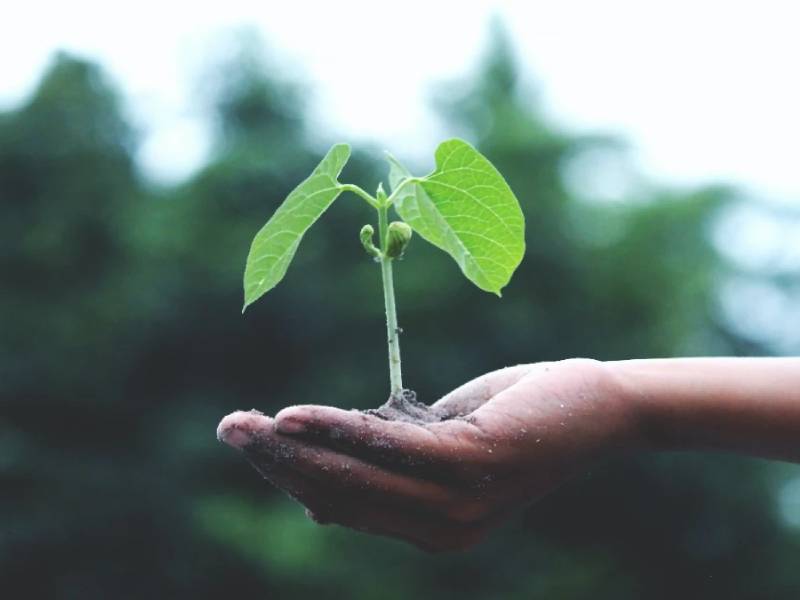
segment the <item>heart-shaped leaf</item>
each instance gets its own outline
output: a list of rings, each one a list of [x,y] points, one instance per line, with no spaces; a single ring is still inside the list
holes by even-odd
[[[517,199],[504,179],[493,165],[473,147],[463,140],[454,139],[441,143],[435,152],[436,168],[431,174],[403,187],[395,198],[395,207],[399,215],[422,237],[452,256],[466,277],[480,288],[500,296],[523,257],[525,249],[524,232],[524,218]],[[412,175],[392,157],[390,157],[390,184],[393,190]]]

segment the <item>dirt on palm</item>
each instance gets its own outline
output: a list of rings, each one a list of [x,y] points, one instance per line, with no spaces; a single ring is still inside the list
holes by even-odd
[[[388,421],[400,421],[418,424],[427,424],[439,422],[452,418],[452,413],[434,406],[429,406],[417,400],[415,392],[409,389],[404,389],[398,394],[392,394],[386,402],[378,408],[364,411],[364,413],[375,416]]]

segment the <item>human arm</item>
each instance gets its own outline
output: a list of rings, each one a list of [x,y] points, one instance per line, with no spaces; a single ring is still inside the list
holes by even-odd
[[[287,407],[273,419],[253,413],[233,413],[221,422],[218,437],[241,450],[263,475],[307,506],[315,519],[402,539],[432,551],[469,547],[509,515],[595,461],[614,454],[656,450],[711,449],[741,452],[800,461],[800,359],[718,359],[665,359],[607,362],[580,359],[518,366],[489,373],[455,390],[436,404],[454,418],[424,425],[387,421],[363,413],[313,405]]]
[[[686,358],[633,360],[605,363],[613,370],[630,405],[640,416],[640,428],[643,439],[655,450],[716,450],[800,462],[800,358]]]

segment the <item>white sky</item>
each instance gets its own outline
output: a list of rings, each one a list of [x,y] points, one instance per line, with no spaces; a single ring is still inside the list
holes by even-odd
[[[437,139],[445,134],[425,106],[432,84],[468,73],[485,45],[489,17],[496,12],[503,16],[514,37],[522,63],[542,90],[545,109],[557,122],[576,131],[617,133],[631,143],[633,161],[651,178],[680,185],[724,180],[735,183],[766,199],[800,204],[800,170],[798,164],[800,89],[800,4],[790,1],[706,2],[576,1],[472,1],[335,2],[226,0],[220,3],[138,2],[46,2],[29,0],[4,11],[0,27],[0,107],[11,107],[31,90],[52,52],[61,47],[102,61],[130,99],[132,112],[147,134],[140,159],[151,176],[172,180],[188,173],[204,159],[206,136],[193,89],[205,62],[219,47],[220,33],[251,25],[262,32],[279,66],[312,82],[314,118],[333,127],[333,135],[349,141],[372,137],[398,155],[429,156]]]

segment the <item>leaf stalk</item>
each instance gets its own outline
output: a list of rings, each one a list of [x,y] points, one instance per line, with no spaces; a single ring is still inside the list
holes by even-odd
[[[354,193],[362,198],[369,204],[373,207],[377,209],[380,207],[376,199],[362,188],[354,184],[339,184],[338,189],[342,192],[348,191]]]

